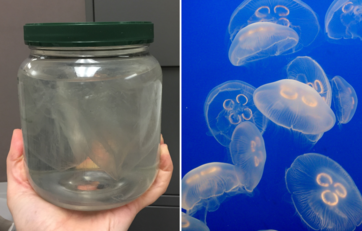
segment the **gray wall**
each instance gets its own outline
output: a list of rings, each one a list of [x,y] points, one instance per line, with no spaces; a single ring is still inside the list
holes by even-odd
[[[85,4],[84,0],[1,0],[0,13],[0,181],[6,181],[6,157],[8,152],[13,129],[20,128],[20,123],[19,108],[17,92],[17,72],[18,68],[22,62],[28,55],[29,51],[23,40],[23,31],[22,27],[26,23],[51,22],[84,22],[86,18],[85,11]]]

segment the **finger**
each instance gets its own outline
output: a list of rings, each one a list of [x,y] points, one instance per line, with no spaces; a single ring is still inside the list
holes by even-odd
[[[159,147],[161,148],[160,155],[160,160],[159,169],[164,171],[169,172],[172,174],[173,168],[173,164],[169,151],[168,146],[165,144],[163,144]]]
[[[161,136],[160,143],[161,145],[164,144],[164,139],[162,133]]]
[[[10,148],[8,158],[11,161],[13,161],[17,159],[22,156],[23,150],[23,146],[22,131],[19,129],[15,129],[13,132]]]
[[[8,195],[12,196],[11,195],[13,194],[12,190],[20,185],[21,186],[30,187],[29,183],[28,183],[25,169],[24,165],[23,150],[24,150],[23,143],[22,131],[19,129],[14,129],[12,139],[9,152],[7,158],[7,171],[8,189],[8,193],[10,189],[10,193]]]
[[[133,202],[130,203],[129,206],[136,206],[137,210],[138,211],[151,204],[155,202],[161,195],[165,193],[170,182],[172,175],[173,169],[173,165],[171,157],[168,148],[167,144],[161,144],[160,147],[160,159],[159,170],[156,177],[154,182],[150,188],[139,198]]]

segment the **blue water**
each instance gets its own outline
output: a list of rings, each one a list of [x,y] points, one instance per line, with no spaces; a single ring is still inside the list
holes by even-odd
[[[362,48],[362,40],[352,45],[340,45],[327,42],[324,33],[324,17],[328,8],[332,1],[322,0],[304,0],[314,10],[318,17],[321,29],[319,36],[312,45],[294,54],[269,58],[259,62],[255,62],[247,66],[236,67],[231,64],[228,58],[228,44],[227,28],[232,12],[242,1],[230,0],[226,1],[214,0],[199,0],[197,1],[182,1],[182,176],[194,168],[209,162],[219,162],[232,163],[227,148],[222,146],[209,134],[204,115],[203,106],[209,91],[217,85],[229,80],[240,80],[248,83],[257,88],[264,84],[286,78],[285,66],[297,56],[309,56],[319,63],[330,79],[336,75],[340,75],[353,86],[358,96],[362,96],[362,64],[361,60]],[[220,230],[250,230],[271,229],[292,231],[303,230],[308,230],[296,212],[285,184],[284,178],[286,170],[297,156],[311,152],[319,153],[329,157],[340,164],[350,175],[359,189],[362,190],[362,154],[361,150],[362,106],[358,106],[355,116],[349,123],[341,126],[336,125],[329,131],[311,148],[300,147],[291,140],[275,126],[270,121],[264,135],[267,157],[263,176],[252,197],[241,195],[236,195],[223,202],[218,210],[207,214],[207,224],[211,231]],[[362,230],[362,226],[355,229]]]

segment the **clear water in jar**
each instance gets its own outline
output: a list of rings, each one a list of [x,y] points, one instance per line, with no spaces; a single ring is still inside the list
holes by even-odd
[[[21,106],[21,114],[25,153],[28,170],[28,176],[33,187],[42,197],[52,203],[65,208],[88,211],[107,209],[123,205],[135,199],[145,192],[153,182],[158,169],[159,155],[161,92],[162,87],[160,69],[133,76],[121,76],[116,78],[94,79],[69,79],[51,80],[44,78],[33,78],[19,71],[19,94]]]

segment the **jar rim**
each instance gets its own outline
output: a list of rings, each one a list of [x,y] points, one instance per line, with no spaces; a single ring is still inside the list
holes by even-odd
[[[64,57],[80,57],[84,58],[95,57],[101,57],[120,56],[138,53],[148,52],[149,44],[141,44],[137,45],[112,46],[85,47],[46,47],[28,46],[31,50],[30,54],[33,55],[43,56]]]

